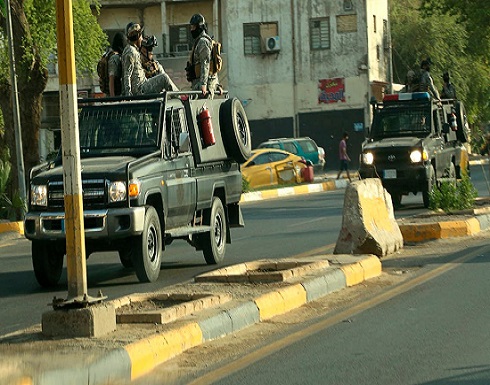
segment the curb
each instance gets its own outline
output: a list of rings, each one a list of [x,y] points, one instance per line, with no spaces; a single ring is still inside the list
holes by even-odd
[[[253,325],[298,308],[305,304],[334,292],[360,283],[365,280],[379,276],[382,270],[382,263],[375,255],[370,255],[360,260],[351,256],[344,256],[347,261],[342,262],[342,256],[336,255],[336,260],[341,266],[327,269],[319,275],[306,279],[302,282],[276,288],[253,299],[232,305],[227,305],[210,311],[206,317],[198,318],[192,315],[190,320],[177,321],[167,330],[127,345],[123,348],[115,348],[87,366],[61,369],[44,372],[33,378],[25,377],[15,385],[52,385],[69,383],[75,385],[102,385],[112,382],[125,382],[132,381],[149,373],[159,365],[189,349],[210,341],[226,336]]]

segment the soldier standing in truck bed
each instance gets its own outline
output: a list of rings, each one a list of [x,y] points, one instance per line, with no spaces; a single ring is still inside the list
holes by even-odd
[[[454,86],[450,81],[450,77],[448,72],[447,71],[442,75],[443,81],[443,87],[441,93],[441,97],[445,99],[456,99],[456,91]]]
[[[218,85],[218,74],[211,74],[210,67],[211,61],[212,39],[207,33],[207,28],[204,17],[200,14],[194,14],[191,18],[189,23],[192,37],[195,41],[192,51],[191,50],[190,65],[194,73],[190,76],[188,75],[188,80],[192,82],[192,90],[202,91],[202,96],[212,98],[213,97]]]
[[[422,92],[430,92],[436,101],[441,99],[438,92],[434,85],[433,79],[430,74],[430,67],[432,63],[429,58],[421,62],[420,77],[419,90]]]

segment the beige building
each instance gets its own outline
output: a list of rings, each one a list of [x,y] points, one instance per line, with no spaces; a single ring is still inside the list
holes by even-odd
[[[370,124],[370,99],[374,95],[378,100],[391,83],[391,55],[387,0],[203,0],[197,1],[175,0],[101,0],[99,23],[111,39],[116,32],[123,31],[129,22],[139,22],[144,26],[146,35],[156,35],[159,44],[154,50],[157,58],[181,89],[189,89],[184,70],[192,44],[188,22],[193,13],[202,13],[207,22],[209,33],[222,42],[225,64],[219,80],[230,93],[242,101],[250,121],[254,146],[271,137],[309,136],[326,149],[327,168],[337,169],[337,147],[344,130],[350,133],[349,152],[355,164],[364,135],[364,128]],[[79,90],[89,94],[98,92],[97,86],[79,85]]]

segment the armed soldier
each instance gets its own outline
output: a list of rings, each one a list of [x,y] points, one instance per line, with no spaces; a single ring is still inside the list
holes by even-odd
[[[430,91],[435,100],[441,100],[438,92],[434,85],[433,79],[430,74],[430,67],[432,63],[429,57],[421,62],[420,79],[419,90],[422,92],[428,92]]]
[[[202,96],[213,98],[219,83],[217,73],[213,74],[210,69],[211,59],[212,41],[211,37],[207,34],[207,29],[204,17],[200,14],[194,14],[189,21],[191,34],[195,41],[188,64],[186,69],[187,73],[187,80],[191,82],[193,90],[197,90],[202,92]]]
[[[153,48],[159,45],[155,36],[145,36],[143,39],[140,50],[143,69],[144,69],[146,78],[151,78],[157,75],[161,74],[165,72],[162,66],[158,61],[154,59],[153,54]]]

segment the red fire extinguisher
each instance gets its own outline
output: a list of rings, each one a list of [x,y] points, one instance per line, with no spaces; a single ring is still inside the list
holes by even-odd
[[[451,112],[450,121],[451,130],[453,131],[457,131],[457,121],[456,116],[454,112]]]
[[[211,146],[215,144],[216,140],[215,139],[214,132],[212,124],[211,115],[209,109],[204,105],[201,109],[198,115],[198,123],[200,128],[203,141],[205,147]]]

